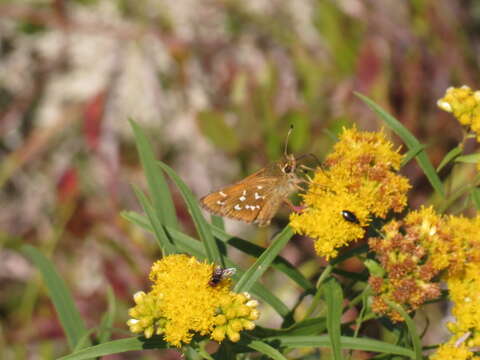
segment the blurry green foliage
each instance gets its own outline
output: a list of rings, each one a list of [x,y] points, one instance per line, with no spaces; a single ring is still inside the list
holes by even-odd
[[[240,141],[234,129],[228,125],[225,119],[227,115],[221,112],[215,111],[202,111],[197,116],[199,128],[204,136],[208,139],[216,146],[222,150],[230,153],[234,153],[238,151],[240,147]]]

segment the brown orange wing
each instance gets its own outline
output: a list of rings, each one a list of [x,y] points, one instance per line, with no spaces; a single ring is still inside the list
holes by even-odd
[[[279,179],[276,177],[266,176],[261,176],[260,171],[253,174],[239,182],[216,191],[204,197],[200,200],[203,207],[207,210],[215,214],[243,221],[248,223],[255,222],[261,225],[267,225],[280,205],[281,201],[275,201],[277,204],[272,214],[272,197],[275,197],[275,190]]]

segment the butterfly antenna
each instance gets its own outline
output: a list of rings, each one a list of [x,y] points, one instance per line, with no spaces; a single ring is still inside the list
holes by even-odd
[[[292,132],[294,127],[293,124],[290,124],[290,125],[286,138],[284,149],[284,155],[286,159],[288,155],[288,146],[289,138]]]

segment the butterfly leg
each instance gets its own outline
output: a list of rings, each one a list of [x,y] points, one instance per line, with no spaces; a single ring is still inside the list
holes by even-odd
[[[317,170],[313,168],[305,165],[303,164],[301,164],[300,167],[301,168],[305,170],[314,172]]]
[[[284,201],[287,206],[293,211],[296,213],[301,213],[305,208],[305,206],[296,206],[291,203],[290,200],[286,199]]]

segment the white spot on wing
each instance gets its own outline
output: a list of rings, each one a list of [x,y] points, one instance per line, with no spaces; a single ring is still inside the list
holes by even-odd
[[[223,206],[224,204],[225,206],[225,202],[223,201],[218,200],[216,203],[219,205]]]
[[[264,186],[259,185],[258,184],[257,189],[261,190],[263,187]]]
[[[238,204],[237,203],[234,207],[235,210],[240,210],[243,208]]]
[[[243,202],[244,201],[246,200],[246,197],[244,196],[242,196],[238,199]]]
[[[263,199],[266,197],[259,195],[256,191],[254,195],[255,196],[255,200],[262,199]]]
[[[246,190],[243,190],[242,194],[244,197],[247,193]]]
[[[222,191],[220,191],[219,194],[223,197],[227,197],[227,194]]]

